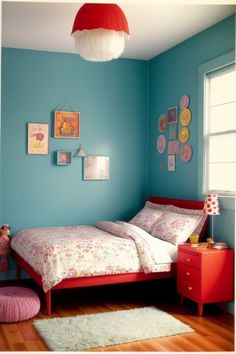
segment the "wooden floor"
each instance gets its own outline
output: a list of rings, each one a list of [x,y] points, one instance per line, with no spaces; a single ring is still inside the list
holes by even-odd
[[[185,301],[184,306],[180,305],[179,297],[176,293],[175,288],[175,282],[172,280],[159,280],[147,282],[81,289],[65,290],[60,290],[53,293],[53,313],[52,317],[61,317],[100,312],[120,310],[148,306],[156,306],[172,315],[190,326],[194,329],[194,333],[185,334],[168,337],[93,349],[89,351],[162,351],[176,352],[181,351],[187,352],[194,351],[234,351],[234,316],[227,313],[223,314],[218,306],[212,305],[205,305],[203,317],[198,317],[196,304],[188,300]],[[14,324],[0,324],[0,351],[47,351],[49,350],[32,325],[32,320],[26,321]],[[44,303],[42,291],[29,280],[22,282],[18,282],[17,285],[29,286],[37,291],[42,301],[42,307],[40,312],[35,319],[40,319],[47,318],[44,312]],[[0,286],[9,285],[1,281]],[[9,284],[16,285],[16,282]]]

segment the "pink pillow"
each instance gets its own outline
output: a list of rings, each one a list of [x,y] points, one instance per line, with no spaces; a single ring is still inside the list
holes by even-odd
[[[139,213],[132,218],[129,222],[130,223],[139,227],[149,233],[150,233],[151,230],[155,222],[163,215],[163,211],[161,210],[155,209],[149,208],[151,207],[146,206],[147,202],[144,207]]]
[[[151,235],[153,236],[169,242],[175,245],[177,245],[180,243],[186,242],[188,238],[193,232],[199,223],[201,219],[201,215],[186,215],[178,213],[165,212],[160,219],[156,221],[151,230]]]
[[[186,215],[197,215],[201,216],[201,219],[199,223],[196,227],[193,232],[194,233],[199,235],[201,232],[207,218],[207,214],[203,214],[203,210],[195,209],[189,209],[177,207],[173,205],[168,205],[167,207],[166,205],[166,210],[172,212],[180,213]]]

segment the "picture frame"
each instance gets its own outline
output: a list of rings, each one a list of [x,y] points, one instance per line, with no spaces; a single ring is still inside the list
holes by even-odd
[[[49,124],[45,123],[28,123],[28,137],[27,152],[30,156],[30,154],[39,155],[47,155],[48,153],[48,140],[49,128]]]
[[[168,155],[168,171],[175,171],[175,155]]]
[[[169,140],[176,140],[177,138],[177,123],[171,123],[173,124],[169,124]]]
[[[57,151],[57,165],[67,165],[71,164],[71,152],[69,151]]]
[[[168,124],[174,123],[177,123],[177,106],[175,106],[170,108],[169,107],[167,116]]]
[[[179,141],[177,140],[173,141],[169,141],[168,144],[168,155],[174,155],[179,154]]]
[[[54,111],[54,138],[65,138],[69,139],[78,138],[80,137],[80,114],[81,113],[77,112],[76,112]]]
[[[83,159],[83,179],[86,180],[109,180],[110,178],[109,166],[110,162],[109,156],[85,156]]]

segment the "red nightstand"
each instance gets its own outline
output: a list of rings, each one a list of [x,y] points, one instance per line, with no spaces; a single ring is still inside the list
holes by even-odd
[[[198,303],[198,315],[202,317],[203,305],[205,304],[210,303],[223,302],[225,306],[228,301],[233,301],[234,297],[233,292],[233,266],[234,262],[233,251],[229,249],[220,250],[218,249],[191,247],[191,244],[183,244],[178,246],[177,280],[177,286],[178,292],[181,296],[181,301],[183,304],[184,296]]]

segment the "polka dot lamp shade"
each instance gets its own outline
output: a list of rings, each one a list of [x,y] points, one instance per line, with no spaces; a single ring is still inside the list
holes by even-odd
[[[216,194],[207,194],[206,197],[203,210],[203,213],[209,215],[219,215],[220,213],[219,203],[218,199],[218,195]]]

